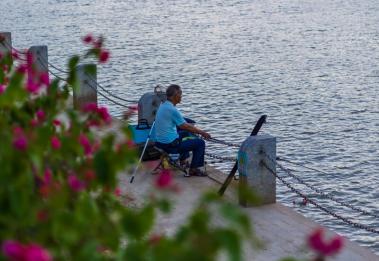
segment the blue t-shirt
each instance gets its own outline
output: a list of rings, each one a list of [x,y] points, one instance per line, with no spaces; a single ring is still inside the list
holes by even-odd
[[[172,142],[179,137],[176,127],[181,125],[186,122],[179,111],[177,109],[169,100],[161,104],[157,112],[155,120],[155,127],[156,141],[158,142],[167,144]]]

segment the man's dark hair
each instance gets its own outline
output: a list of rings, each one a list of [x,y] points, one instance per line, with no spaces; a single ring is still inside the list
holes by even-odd
[[[175,84],[172,84],[168,86],[166,90],[166,94],[167,98],[170,98],[174,96],[177,92],[181,90],[181,87],[180,86]]]

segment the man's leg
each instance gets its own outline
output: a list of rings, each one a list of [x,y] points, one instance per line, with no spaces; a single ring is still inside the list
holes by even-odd
[[[185,163],[187,158],[189,158],[190,154],[189,155],[189,151],[184,151],[186,152],[180,152],[180,159],[181,163]],[[190,136],[189,132],[181,130],[178,132],[180,141],[182,142],[183,139]]]
[[[204,140],[197,138],[193,139],[189,139],[181,142],[179,146],[179,153],[183,153],[191,151],[193,152],[191,165],[190,166],[191,169],[195,169],[204,166],[204,162],[205,144]]]

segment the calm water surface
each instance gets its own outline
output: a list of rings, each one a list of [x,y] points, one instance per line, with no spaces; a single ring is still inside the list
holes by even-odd
[[[320,173],[285,164],[306,181],[344,201],[379,215],[379,25],[379,6],[377,0],[345,1],[340,0],[298,1],[285,0],[193,1],[185,0],[169,1],[149,0],[139,1],[117,0],[0,0],[0,17],[1,31],[12,31],[14,47],[21,49],[34,45],[48,45],[50,62],[63,69],[66,57],[84,50],[79,38],[89,32],[104,35],[107,39],[107,45],[112,51],[112,59],[110,63],[99,68],[98,80],[104,87],[123,98],[135,100],[158,84],[178,83],[184,88],[184,97],[180,108],[185,115],[198,121],[198,125],[208,130],[213,136],[232,142],[240,142],[249,134],[255,122],[261,114],[268,114],[268,123],[262,130],[278,138],[278,155],[296,162],[328,173]],[[379,235],[350,227],[311,206],[295,207],[299,212],[368,247],[379,254]],[[338,206],[327,200],[319,200],[321,204],[336,213],[379,230],[379,220]],[[278,199],[292,208],[292,201],[300,199],[278,182]],[[208,151],[232,157],[235,151],[211,144]],[[100,97],[100,103],[109,106],[113,115],[119,117],[124,109]],[[232,167],[226,163],[217,166],[226,171]],[[311,195],[311,191],[295,183],[296,187]]]

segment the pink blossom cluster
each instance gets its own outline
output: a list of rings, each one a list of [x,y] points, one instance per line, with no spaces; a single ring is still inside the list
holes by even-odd
[[[99,62],[101,63],[105,63],[109,60],[110,56],[110,52],[107,50],[103,48],[103,40],[105,40],[101,37],[96,38],[91,34],[87,34],[86,36],[82,38],[82,39],[85,44],[92,45],[92,46],[98,55]]]
[[[91,156],[94,150],[93,151],[93,147],[90,142],[90,141],[86,135],[84,134],[80,134],[79,138],[79,142],[81,145],[83,149],[86,156]]]
[[[37,71],[34,66],[34,60],[35,60],[33,55],[31,52],[27,52],[26,55],[26,63],[20,63],[20,65],[18,65],[16,69],[17,73],[22,74],[27,76],[26,83],[26,89],[29,93],[34,94],[38,94],[43,87],[48,87],[50,83],[49,80],[49,76],[47,72],[42,72],[42,73]],[[18,53],[14,53],[13,56],[16,59],[20,59],[20,62],[24,61],[23,60]]]
[[[54,181],[53,176],[52,170],[48,168],[46,168],[44,172],[44,174],[42,178],[39,178],[39,192],[42,197],[47,198],[53,191],[57,191],[60,187],[60,184],[56,181]]]
[[[74,174],[70,174],[68,177],[67,181],[69,186],[71,190],[75,192],[79,192],[85,189],[86,187],[86,186],[85,182],[81,180]]]
[[[35,113],[35,117],[30,121],[30,125],[33,127],[37,126],[37,125],[42,123],[44,122],[46,118],[46,114],[44,110],[40,109]]]
[[[6,86],[2,84],[0,84],[0,95],[5,92]]]
[[[173,181],[172,172],[169,170],[163,169],[155,180],[155,187],[161,190],[166,190],[174,192],[179,192],[179,187]]]
[[[156,179],[155,184],[157,188],[164,189],[170,187],[172,184],[172,176],[169,170],[163,170]]]
[[[87,104],[83,106],[82,111],[88,113],[93,113],[99,117],[103,122],[107,124],[111,123],[112,119],[106,107],[98,107],[96,103],[87,103]],[[88,124],[90,127],[95,126],[99,126],[102,124],[96,119],[93,119],[89,120]]]
[[[55,135],[51,137],[51,147],[55,150],[57,150],[61,148],[61,143],[60,139],[56,136]]]
[[[124,113],[123,117],[124,119],[128,119],[134,114],[138,112],[138,104],[133,104],[129,106],[128,105],[128,110],[125,112]]]
[[[53,260],[53,259],[49,252],[41,246],[35,243],[29,244],[23,244],[17,241],[7,240],[2,243],[2,252],[5,257],[12,261],[49,261]]]
[[[323,237],[324,232],[322,228],[318,228],[320,229],[317,229],[309,236],[307,241],[310,248],[316,252],[321,258],[320,258],[322,261],[322,257],[335,255],[336,254],[342,249],[343,245],[343,239],[342,237],[338,235],[328,241],[326,241]]]
[[[26,135],[21,127],[15,127],[13,130],[13,143],[12,141],[13,146],[16,150],[23,151],[24,151],[27,149],[28,145],[28,140]]]

